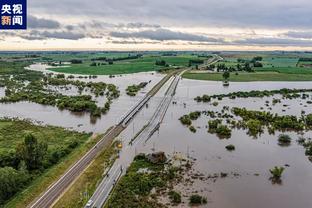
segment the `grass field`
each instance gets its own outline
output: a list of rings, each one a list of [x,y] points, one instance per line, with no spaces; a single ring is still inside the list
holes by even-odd
[[[25,132],[31,132],[39,140],[48,142],[48,152],[54,149],[58,149],[72,141],[76,141],[81,144],[66,156],[62,158],[58,163],[38,174],[36,176],[23,190],[19,192],[5,204],[5,207],[13,208],[18,207],[24,207],[33,200],[62,174],[65,170],[85,153],[98,139],[89,140],[90,136],[91,135],[87,134],[69,131],[63,128],[48,126],[40,126],[29,123],[31,122],[24,121],[1,119],[0,122],[0,153],[14,151],[17,144],[23,141]]]
[[[76,74],[97,75],[105,75],[122,74],[142,72],[152,71],[156,71],[160,69],[165,68],[164,66],[159,66],[155,65],[156,60],[164,60],[167,64],[171,65],[184,67],[188,65],[190,59],[198,59],[197,56],[185,55],[179,56],[145,56],[141,58],[121,61],[117,61],[110,65],[90,66],[91,61],[86,61],[81,64],[71,64],[70,67],[56,68],[52,68],[51,70],[56,72]],[[200,58],[203,59],[205,58]]]
[[[117,155],[116,143],[113,143],[111,146],[102,151],[102,153],[98,155],[95,159],[90,165],[73,184],[64,194],[57,202],[52,208],[64,208],[62,207],[71,208],[83,207],[87,202],[96,188],[98,183],[102,180],[104,170],[109,167],[111,163],[115,161]]]
[[[235,73],[231,73],[229,80],[229,81],[238,82],[263,81],[312,81],[312,73],[310,74],[292,74],[272,72],[257,72],[253,73],[239,72],[237,76]],[[186,73],[182,76],[185,78],[199,80],[224,81],[223,80],[222,73]]]

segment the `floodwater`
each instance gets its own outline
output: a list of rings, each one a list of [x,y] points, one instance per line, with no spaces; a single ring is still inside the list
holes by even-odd
[[[220,172],[229,173],[228,177],[211,180],[195,180],[194,184],[190,187],[177,186],[176,188],[188,196],[197,191],[208,199],[207,207],[214,208],[255,208],[272,207],[295,208],[312,208],[312,164],[304,154],[304,149],[295,142],[299,136],[312,137],[312,132],[304,132],[302,136],[292,132],[288,133],[292,138],[292,144],[287,147],[282,147],[277,144],[277,138],[280,132],[270,135],[266,132],[257,138],[253,138],[247,135],[245,130],[233,129],[231,139],[219,139],[216,135],[207,133],[206,125],[209,118],[204,115],[192,123],[197,129],[197,133],[191,133],[189,129],[182,125],[178,119],[183,115],[196,110],[210,110],[219,111],[223,106],[238,107],[245,107],[249,109],[270,111],[282,114],[300,115],[302,110],[308,113],[312,113],[312,107],[305,102],[311,99],[312,95],[306,100],[296,99],[283,101],[272,106],[272,97],[239,99],[232,100],[224,98],[217,107],[207,103],[198,103],[192,99],[198,95],[209,94],[222,94],[236,91],[267,90],[286,88],[311,88],[311,82],[266,82],[230,83],[230,87],[223,87],[221,82],[198,81],[183,79],[179,83],[174,100],[178,104],[171,104],[160,128],[147,142],[132,148],[127,145],[135,135],[149,120],[165,92],[168,83],[149,101],[148,106],[143,108],[118,138],[123,141],[125,147],[121,152],[120,161],[125,164],[129,164],[135,154],[141,152],[164,151],[169,155],[177,153],[196,159],[193,168],[194,172],[198,171],[206,176]],[[16,117],[37,120],[47,124],[61,126],[82,131],[104,132],[108,127],[113,125],[126,111],[156,83],[164,76],[150,73],[140,73],[112,78],[105,76],[99,76],[95,79],[86,80],[91,81],[102,81],[115,84],[121,89],[121,97],[114,101],[108,114],[103,116],[95,123],[91,123],[89,114],[76,115],[65,110],[61,111],[54,107],[46,106],[25,102],[10,104],[0,104],[0,116]],[[130,97],[125,94],[124,90],[128,85],[149,80],[153,80],[137,97]],[[282,184],[271,184],[269,169],[275,166],[283,166],[288,164],[282,177]],[[236,151],[229,152],[224,147],[230,143],[236,146]],[[180,207],[187,207],[187,197],[183,197],[183,203]],[[267,100],[271,103],[269,107],[265,106]]]
[[[109,78],[109,76],[99,76],[94,79],[78,79],[82,81],[102,82],[115,84],[118,87],[121,93],[119,98],[114,100],[108,113],[95,121],[91,120],[89,113],[73,113],[67,110],[60,111],[57,107],[47,106],[29,102],[22,102],[6,104],[0,104],[0,117],[16,117],[30,120],[37,121],[43,124],[59,126],[80,131],[99,133],[103,133],[104,132],[118,121],[120,117],[124,115],[129,109],[132,106],[140,99],[157,83],[165,76],[161,74],[155,74],[153,71],[148,73],[140,73],[120,76],[113,78]],[[128,85],[137,84],[141,82],[147,82],[151,82],[134,97],[127,96],[125,90]],[[68,91],[55,86],[54,89],[63,94],[72,95],[76,94],[77,90],[73,87]],[[40,64],[35,64],[30,66],[31,69],[41,71],[48,73],[49,71],[45,69],[46,65]],[[103,106],[106,100],[104,96],[100,96],[95,99],[99,106]],[[0,94],[4,93],[4,89],[0,90]],[[88,94],[86,91],[82,94]],[[144,116],[144,111],[141,112]]]
[[[247,135],[245,130],[233,129],[231,139],[219,139],[216,135],[208,133],[206,126],[209,118],[203,115],[192,124],[197,128],[197,132],[193,133],[178,120],[180,116],[196,110],[219,110],[224,106],[234,106],[257,110],[262,107],[268,111],[265,101],[269,99],[271,111],[281,114],[301,115],[301,110],[312,113],[311,105],[304,106],[307,100],[296,99],[283,101],[272,107],[272,98],[252,98],[231,100],[224,99],[215,107],[207,103],[197,103],[193,99],[196,95],[226,93],[239,90],[266,89],[295,88],[307,88],[311,87],[311,82],[289,83],[264,82],[242,83],[231,83],[229,88],[224,88],[220,82],[199,82],[185,79],[179,83],[175,99],[177,105],[171,104],[160,128],[144,146],[135,150],[138,152],[165,151],[169,156],[178,153],[196,159],[193,172],[200,172],[207,176],[222,172],[230,174],[224,178],[202,180],[196,180],[192,186],[188,187],[177,186],[176,189],[189,196],[197,192],[209,199],[206,207],[215,208],[252,208],[275,207],[292,208],[296,207],[305,208],[312,207],[311,195],[312,191],[312,164],[304,154],[304,148],[295,143],[299,136],[312,137],[312,132],[304,132],[302,136],[292,132],[287,132],[292,138],[292,144],[287,147],[282,147],[277,144],[277,139],[280,132],[270,135],[265,131],[259,138],[254,138]],[[282,179],[282,184],[271,184],[269,170],[275,166],[283,166],[287,164]],[[230,143],[236,146],[236,151],[229,152],[224,147]],[[187,207],[188,199],[184,196],[182,207]],[[187,103],[185,109],[183,103]],[[289,106],[284,107],[285,103]]]

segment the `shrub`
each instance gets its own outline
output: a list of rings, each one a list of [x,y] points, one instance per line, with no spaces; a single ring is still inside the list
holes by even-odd
[[[192,120],[196,120],[200,117],[201,113],[200,111],[194,111],[196,112],[191,112],[189,115],[190,119]]]
[[[169,199],[170,199],[172,203],[178,204],[181,203],[181,197],[180,193],[179,193],[175,191],[171,191],[167,194],[169,195]]]
[[[235,146],[231,144],[229,146],[228,144],[225,148],[229,151],[234,151],[235,150]]]
[[[251,119],[247,121],[246,124],[248,129],[248,133],[253,136],[255,136],[262,132],[262,125],[260,121],[255,119]]]
[[[230,138],[231,136],[231,129],[229,128],[225,125],[219,125],[216,130],[217,135],[222,138]]]
[[[195,133],[196,132],[196,128],[194,126],[190,126],[189,129],[191,132]]]
[[[188,125],[188,126],[192,124],[192,122],[189,116],[190,115],[183,115],[183,116],[179,118],[179,119],[183,125]]]
[[[195,194],[193,195],[191,195],[189,199],[191,205],[196,205],[205,204],[207,203],[207,199],[199,195]]]
[[[280,136],[279,134],[278,140],[278,144],[282,146],[286,146],[290,144],[291,142],[291,138],[290,136],[285,134],[281,134]]]
[[[271,174],[273,179],[280,179],[284,170],[284,167],[279,167],[275,166],[274,168],[269,170]]]

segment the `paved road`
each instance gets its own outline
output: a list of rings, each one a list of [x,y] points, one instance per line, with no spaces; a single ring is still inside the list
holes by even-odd
[[[134,143],[132,143],[133,149],[137,142],[147,141],[152,135],[159,127],[168,108],[175,93],[176,88],[181,77],[181,75],[184,71],[179,74],[175,75],[175,77],[168,88],[162,100],[158,106],[148,124],[144,130],[139,134]],[[123,173],[122,169],[126,169],[126,167],[122,167],[122,164],[117,160],[112,166],[109,172],[108,176],[105,177],[95,191],[93,195],[90,199],[92,206],[85,206],[85,208],[100,208],[104,205],[108,198],[110,193],[118,180]]]
[[[54,203],[67,187],[69,187],[71,184],[85,169],[101,151],[111,144],[115,137],[116,137],[126,128],[122,124],[124,120],[132,120],[139,110],[134,107],[135,113],[131,111],[117,124],[107,133],[103,137],[95,146],[91,149],[78,161],[69,169],[68,169],[60,179],[53,184],[37,199],[26,207],[35,208],[48,208]],[[178,72],[172,72],[162,79],[159,83],[155,85],[152,89],[146,96],[151,96],[155,95],[165,82],[173,75]]]

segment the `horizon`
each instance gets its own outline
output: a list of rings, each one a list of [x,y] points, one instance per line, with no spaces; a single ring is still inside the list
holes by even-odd
[[[80,0],[65,0],[57,2],[44,2],[37,0],[28,1],[28,29],[20,31],[12,30],[3,30],[0,34],[0,50],[103,50],[125,51],[130,50],[159,50],[220,51],[271,51],[275,50],[292,51],[301,51],[312,50],[312,41],[311,18],[312,3],[307,0],[300,0],[295,2],[278,0],[267,2],[256,2],[249,0],[242,1],[234,0],[198,0],[194,2],[184,1],[162,1],[155,2],[143,0],[134,2],[127,0],[121,0],[113,2],[96,0],[91,3]]]

